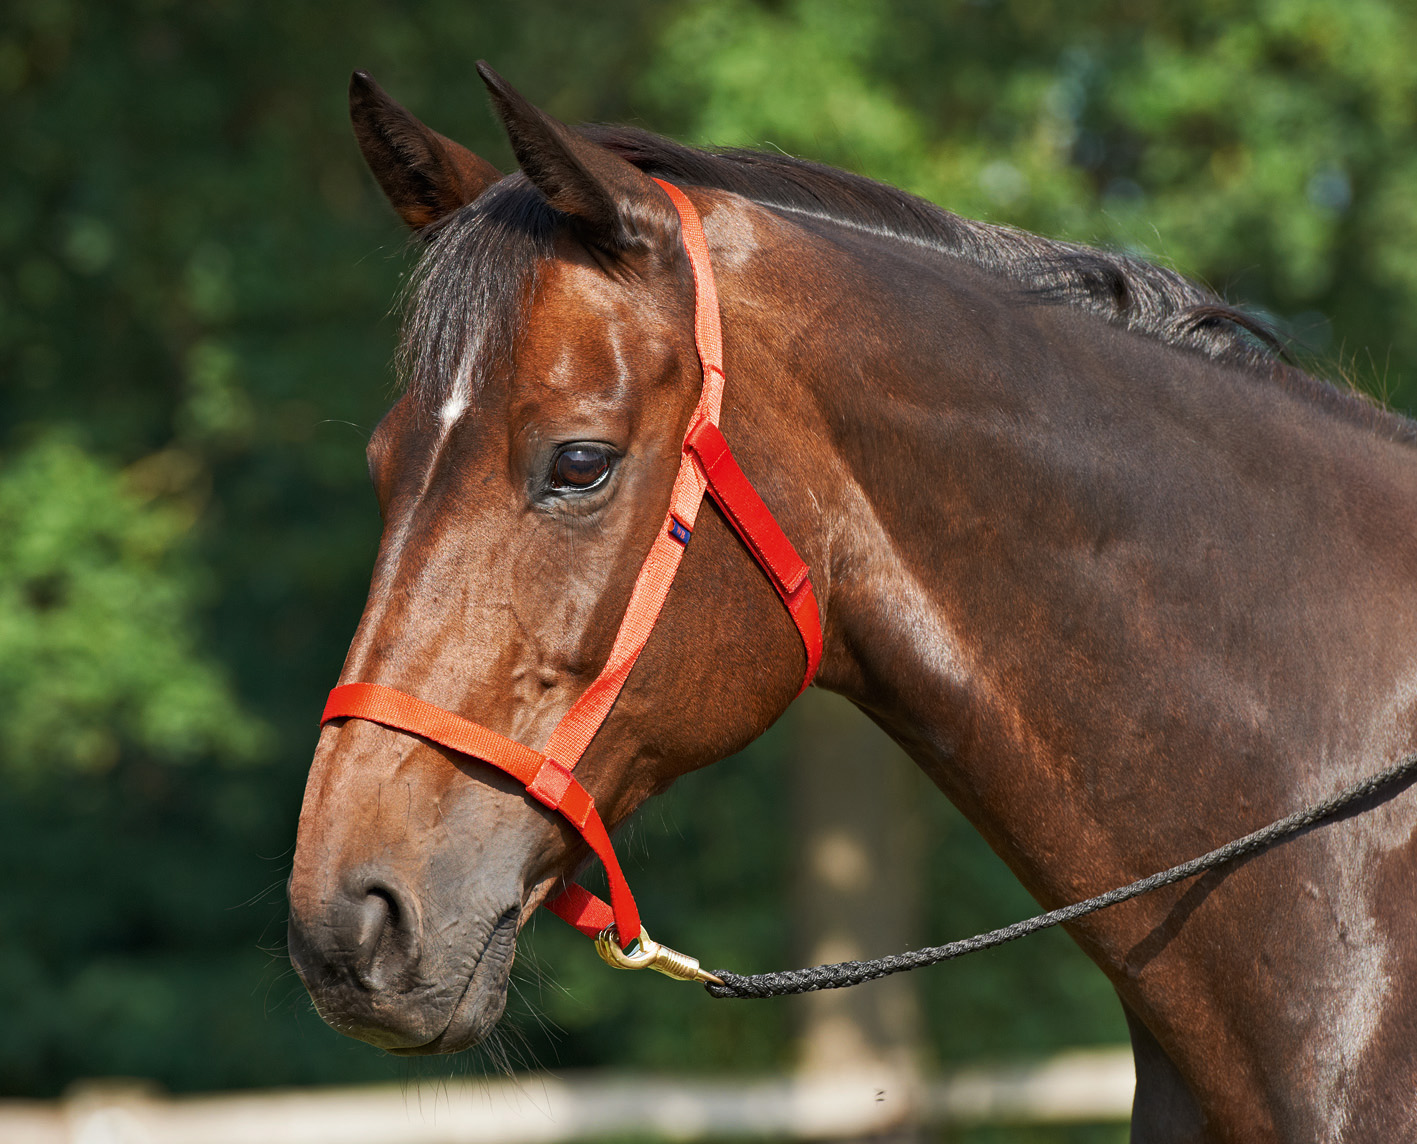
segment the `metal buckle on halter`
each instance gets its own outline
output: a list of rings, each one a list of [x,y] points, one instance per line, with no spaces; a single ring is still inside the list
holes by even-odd
[[[697,958],[676,951],[653,941],[643,927],[638,939],[626,950],[620,949],[617,927],[613,923],[602,931],[594,941],[600,957],[611,967],[626,970],[649,968],[677,980],[722,984],[721,980],[701,967]]]

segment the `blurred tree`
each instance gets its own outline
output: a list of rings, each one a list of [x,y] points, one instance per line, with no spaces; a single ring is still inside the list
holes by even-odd
[[[821,691],[810,691],[795,703],[789,725],[795,741],[792,759],[795,867],[792,911],[794,964],[815,965],[861,960],[932,943],[921,911],[925,823],[915,808],[935,792],[902,752],[849,703]],[[923,1073],[926,1062],[918,974],[901,974],[853,989],[824,991],[803,997],[797,1039],[797,1059],[804,1070],[847,1075],[871,1072]]]
[[[728,145],[773,145],[893,182],[961,213],[1159,258],[1271,318],[1319,357],[1318,373],[1353,375],[1385,398],[1412,407],[1417,334],[1406,319],[1417,291],[1417,215],[1410,197],[1417,73],[1404,47],[1417,31],[1417,9],[1389,0],[1262,0],[1242,6],[1211,0],[1161,10],[1126,0],[1093,0],[1062,6],[1017,0],[938,4],[912,0],[806,0],[770,4],[739,0],[699,0],[679,6],[636,90],[646,119],[678,136]]]
[[[147,481],[167,481],[184,463],[180,455],[158,453],[126,482],[70,442],[50,436],[21,451],[0,472],[0,708],[6,712],[6,733],[0,740],[0,769],[16,782],[33,783],[52,768],[65,779],[69,770],[105,771],[116,763],[125,741],[159,757],[184,760],[203,753],[241,761],[254,757],[262,746],[262,729],[237,709],[219,672],[193,649],[193,568],[175,566],[173,550],[201,506],[189,500],[180,504],[147,504],[139,491]]]

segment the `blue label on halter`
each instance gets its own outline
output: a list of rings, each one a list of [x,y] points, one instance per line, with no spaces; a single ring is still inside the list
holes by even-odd
[[[675,516],[671,515],[669,523],[669,532],[672,538],[682,545],[687,545],[691,536],[691,530]]]

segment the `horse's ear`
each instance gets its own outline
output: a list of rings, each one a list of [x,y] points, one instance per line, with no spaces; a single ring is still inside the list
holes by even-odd
[[[667,197],[648,175],[609,150],[582,137],[529,102],[483,60],[476,66],[491,95],[521,169],[555,209],[573,217],[587,239],[603,249],[618,252],[644,251],[668,242],[677,243],[674,228],[677,218]]]
[[[357,70],[351,76],[349,91],[350,114],[354,132],[366,162],[391,204],[409,227],[419,231],[477,198],[486,188],[503,177],[496,168],[455,142],[428,128],[389,96],[368,74]]]

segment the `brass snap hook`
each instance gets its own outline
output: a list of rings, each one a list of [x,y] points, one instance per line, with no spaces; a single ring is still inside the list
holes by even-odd
[[[722,984],[720,979],[700,967],[697,959],[653,941],[643,927],[638,939],[626,950],[620,949],[616,927],[613,923],[602,931],[595,940],[597,952],[609,966],[620,969],[638,969],[649,968],[677,980]]]

